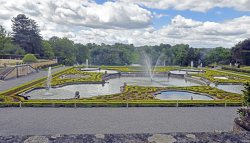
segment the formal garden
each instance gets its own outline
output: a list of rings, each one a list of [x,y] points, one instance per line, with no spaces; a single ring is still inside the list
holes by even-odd
[[[177,0],[79,0],[64,1],[48,0],[43,1],[13,0],[0,0],[0,118],[0,142],[15,143],[48,143],[52,142],[121,143],[125,142],[144,143],[206,142],[213,143],[246,143],[250,141],[250,25],[250,0],[212,0],[208,1],[194,0],[189,1]]]
[[[0,106],[3,107],[15,106],[28,107],[107,107],[128,107],[140,106],[145,107],[150,106],[163,107],[170,106],[168,107],[197,106],[242,106],[244,101],[242,93],[232,92],[209,85],[202,82],[203,79],[217,84],[228,85],[230,89],[233,86],[238,86],[248,82],[250,78],[244,75],[235,75],[233,71],[231,74],[225,73],[221,70],[217,70],[206,68],[202,68],[202,72],[188,74],[186,71],[184,75],[168,74],[172,71],[181,71],[181,69],[186,69],[187,67],[170,66],[164,67],[159,67],[155,68],[155,76],[153,81],[149,81],[150,76],[146,74],[140,79],[137,79],[143,72],[141,67],[127,66],[106,66],[87,68],[83,66],[77,66],[73,67],[69,67],[64,70],[55,73],[51,75],[52,78],[49,84],[51,85],[51,89],[47,89],[48,81],[48,77],[44,77],[7,90],[0,93]],[[163,99],[157,97],[166,92],[170,92],[172,91],[178,92],[175,94],[190,93],[195,94],[190,97],[182,99],[177,98]],[[84,88],[92,91],[92,88],[86,88],[83,86],[93,86],[93,90],[101,90],[98,94],[94,95],[90,94],[85,96],[88,92],[84,92]],[[119,88],[114,91],[112,90],[105,95],[107,89],[105,89],[106,85],[110,88]],[[223,76],[230,77],[227,79],[214,79],[215,76]],[[192,99],[197,95],[207,97],[206,99]],[[185,74],[187,74],[195,80],[185,78]],[[75,98],[76,91],[80,94],[80,98]],[[173,83],[182,81],[179,85],[171,84]],[[57,98],[53,98],[54,94],[60,94]],[[63,98],[63,94],[68,94],[69,97]],[[135,83],[135,80],[142,80],[144,81]],[[122,80],[120,81],[112,83],[113,80]],[[80,88],[83,88],[83,91],[79,93]],[[51,92],[51,95],[47,95],[46,92]],[[67,89],[68,86],[76,87]],[[145,82],[149,82],[149,84],[144,85]],[[30,98],[30,93],[34,93],[32,96]],[[163,81],[158,79],[158,75]],[[128,79],[125,83],[123,79]],[[99,93],[104,91],[104,95]],[[92,69],[90,71],[84,69]],[[117,71],[114,73],[109,71]],[[34,92],[40,90],[42,92]],[[65,91],[70,89],[70,92]],[[61,88],[67,88],[62,90]],[[54,90],[60,92],[54,92]]]
[[[90,43],[85,44],[77,43],[65,37],[58,37],[54,36],[50,37],[45,40],[40,34],[40,30],[36,21],[28,17],[24,14],[20,14],[11,19],[12,25],[12,35],[2,26],[0,26],[1,35],[0,40],[1,44],[0,51],[1,60],[0,69],[0,76],[2,81],[12,70],[13,76],[9,79],[25,76],[39,72],[47,73],[47,76],[43,76],[15,86],[11,86],[0,92],[0,107],[17,106],[68,106],[73,107],[88,106],[115,106],[119,107],[126,106],[227,106],[240,106],[245,105],[243,94],[247,94],[247,87],[243,86],[250,82],[249,53],[250,38],[235,44],[232,48],[217,47],[209,48],[193,47],[187,44],[170,44],[148,45],[136,46],[132,44],[115,43],[111,45],[103,43],[102,44]],[[34,72],[30,72],[29,68],[19,70],[23,66],[32,67]],[[52,73],[53,69],[57,69],[62,67],[62,70]],[[7,59],[11,59],[14,61],[9,63]],[[19,75],[20,73],[26,71],[25,74]],[[45,66],[40,63],[47,62]]]

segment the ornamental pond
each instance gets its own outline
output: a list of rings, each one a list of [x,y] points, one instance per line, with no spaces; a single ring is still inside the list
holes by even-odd
[[[29,92],[24,95],[30,99],[73,99],[76,91],[79,91],[81,98],[87,98],[96,96],[116,94],[121,92],[120,88],[126,83],[128,85],[137,86],[160,87],[169,87],[174,86],[178,87],[195,86],[201,86],[203,83],[192,80],[189,80],[185,78],[167,76],[161,77],[155,76],[153,79],[149,77],[145,76],[141,76],[125,77],[121,76],[113,79],[109,79],[103,84],[78,84],[68,85],[61,87],[55,88],[51,88],[49,91],[45,89],[36,89]],[[155,96],[156,99],[167,100],[191,100],[189,99],[198,100],[212,100],[214,99],[203,94],[194,93],[179,91],[181,92],[175,91],[166,91],[159,94]],[[243,85],[217,85],[216,87],[223,90],[234,93],[242,93]],[[109,74],[115,74],[119,72],[112,70],[97,70],[95,71],[85,71],[88,72],[105,72]],[[213,84],[210,86],[214,86]]]

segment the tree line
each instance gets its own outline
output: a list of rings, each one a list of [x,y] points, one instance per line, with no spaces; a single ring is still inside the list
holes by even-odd
[[[120,65],[141,64],[144,60],[143,52],[147,53],[152,60],[153,64],[155,64],[159,58],[158,64],[163,65],[173,65],[188,66],[192,60],[195,66],[202,64],[207,65],[215,63],[220,64],[227,64],[236,62],[247,65],[250,65],[250,39],[247,39],[237,44],[231,48],[215,47],[217,48],[193,48],[186,44],[179,44],[173,45],[167,44],[163,44],[152,46],[147,45],[136,47],[132,44],[125,44],[117,43],[112,45],[104,44],[99,45],[94,43],[83,44],[74,42],[65,37],[61,38],[54,36],[47,40],[44,40],[40,34],[40,30],[38,24],[32,19],[23,14],[19,14],[11,20],[12,22],[12,32],[8,33],[0,24],[0,54],[11,54],[16,55],[35,54],[39,58],[52,59],[57,57],[59,64],[72,65],[78,63],[80,64],[85,63],[86,59],[89,59],[89,62],[94,65]]]

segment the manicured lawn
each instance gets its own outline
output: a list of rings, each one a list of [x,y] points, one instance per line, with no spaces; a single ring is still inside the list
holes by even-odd
[[[191,91],[199,93],[203,93],[208,94],[220,100],[242,100],[242,95],[234,93],[227,92],[219,89],[208,86],[202,86],[182,87],[152,87],[134,86],[127,86],[124,91],[123,93],[119,94],[110,95],[100,96],[94,97],[89,99],[113,100],[157,100],[159,99],[155,99],[153,94],[160,91],[171,90],[178,90]]]
[[[191,74],[194,76],[202,77],[207,79],[211,81],[211,82],[218,83],[245,83],[250,81],[250,77],[246,76],[242,74],[234,74],[234,72],[229,71],[231,72],[226,71],[228,72],[223,72],[223,69],[222,71],[210,69],[206,69],[206,72],[205,73],[195,74]],[[227,79],[219,79],[213,78],[217,76],[221,76],[229,78]]]
[[[102,82],[102,75],[103,75],[102,73],[86,72],[80,71],[79,69],[75,68],[70,68],[72,69],[68,70],[59,76],[53,77],[52,82],[52,86],[63,85],[61,84],[77,83],[95,82]],[[82,78],[63,78],[60,76],[65,75],[76,75],[75,74],[86,76]]]
[[[117,70],[115,71],[126,72],[141,72],[143,71],[143,67],[133,66],[101,66],[102,69]],[[166,66],[164,67],[156,67],[155,72],[169,72],[167,71],[181,69],[181,67],[177,66]]]

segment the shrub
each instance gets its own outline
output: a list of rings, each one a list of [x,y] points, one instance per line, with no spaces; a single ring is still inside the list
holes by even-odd
[[[250,83],[249,82],[244,84],[244,88],[243,92],[244,98],[243,102],[245,103],[243,104],[248,106],[250,102]]]
[[[37,62],[37,58],[32,54],[26,54],[23,59],[22,59],[24,63],[32,63]]]

